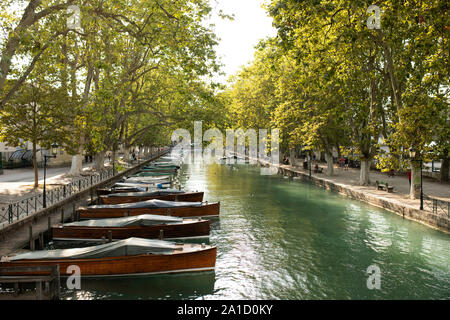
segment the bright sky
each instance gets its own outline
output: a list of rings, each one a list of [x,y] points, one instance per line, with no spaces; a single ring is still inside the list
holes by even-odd
[[[267,37],[276,35],[276,29],[272,27],[272,18],[270,18],[262,7],[265,2],[264,0],[211,0],[211,6],[217,11],[222,10],[224,14],[234,15],[234,20],[223,20],[214,15],[211,22],[215,24],[215,29],[217,36],[221,39],[219,44],[216,48],[218,54],[221,60],[224,65],[223,70],[227,75],[218,79],[219,81],[223,82],[231,75],[238,71],[240,66],[244,65],[253,60],[254,46],[258,44],[259,40]]]

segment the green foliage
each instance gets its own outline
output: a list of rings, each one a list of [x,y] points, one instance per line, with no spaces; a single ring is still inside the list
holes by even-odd
[[[203,118],[207,123],[217,120],[221,104],[215,96],[214,87],[206,84],[203,80],[219,70],[214,47],[217,43],[214,33],[204,22],[211,10],[208,0],[162,0],[102,1],[28,1],[26,5],[30,9],[12,15],[8,10],[19,1],[12,0],[0,6],[0,24],[10,34],[3,44],[0,67],[8,73],[8,80],[0,84],[0,96],[4,113],[0,121],[5,127],[2,133],[3,140],[17,143],[20,139],[38,141],[44,146],[56,138],[71,154],[93,153],[125,147],[144,146],[160,146],[169,144],[172,129]],[[23,113],[19,106],[32,103],[41,106],[36,113],[43,120],[39,122],[41,133],[33,133],[35,137],[13,128],[19,123],[26,129],[28,121],[19,121]],[[69,15],[66,9],[68,4],[77,5],[81,11],[81,29],[68,29],[67,22]],[[19,21],[33,12],[42,16],[25,24]],[[44,92],[38,97],[32,97],[27,92],[31,86]],[[12,56],[23,59],[23,63],[10,64]],[[55,122],[62,114],[65,122]]]

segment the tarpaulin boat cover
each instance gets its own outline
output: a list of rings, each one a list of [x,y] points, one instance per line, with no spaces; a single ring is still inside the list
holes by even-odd
[[[139,192],[119,193],[109,194],[108,197],[145,197],[160,196],[176,194],[181,194],[185,193],[185,191],[172,189],[167,189],[163,190],[158,190],[147,192]]]
[[[156,183],[168,181],[170,180],[170,177],[168,176],[155,177],[151,176],[145,177],[140,177],[132,176],[130,177],[124,178],[119,181],[120,182],[124,182],[128,179],[130,179],[138,181],[147,181],[150,183]]]
[[[132,193],[145,192],[147,188],[133,187],[115,187],[111,188],[112,193],[113,192],[122,191],[122,192],[127,191],[130,193]]]
[[[124,183],[125,182],[133,182],[150,183],[161,183],[170,182],[170,177],[168,176],[163,176],[163,179],[155,179],[150,176],[151,177],[132,177],[125,179]]]
[[[47,250],[31,252],[17,255],[9,258],[10,261],[25,260],[35,260],[76,259],[94,259],[110,257],[126,256],[130,256],[146,254],[169,254],[173,253],[175,247],[175,243],[166,241],[137,238],[129,238],[127,239],[100,245],[81,248]]]
[[[158,189],[155,187],[159,184],[155,184],[137,183],[121,183],[119,182],[114,185],[116,187],[134,187],[141,188],[145,189],[143,191],[153,190]]]
[[[179,169],[180,167],[179,165],[169,164],[153,164],[155,165],[144,166],[143,169]]]
[[[160,172],[146,171],[142,171],[142,172],[132,175],[132,177],[164,177],[169,175],[173,175],[176,173],[175,171],[171,172]]]
[[[148,165],[149,166],[179,166],[179,161],[175,162],[162,161],[160,162],[153,162]]]
[[[139,226],[149,226],[165,224],[183,223],[183,218],[167,216],[145,214],[143,215],[135,216],[118,218],[91,220],[69,223],[63,225],[69,227],[116,227]]]
[[[115,204],[107,205],[93,205],[88,207],[88,209],[126,209],[147,208],[165,208],[188,207],[200,207],[204,204],[201,202],[184,202],[168,201],[162,200],[154,199],[140,202],[132,203]]]
[[[133,183],[128,183],[118,182],[111,188],[114,189],[121,189],[134,188],[138,189],[142,191],[148,191],[149,188],[154,189],[155,189],[154,185],[145,185]],[[140,192],[138,191],[137,191],[135,192]]]

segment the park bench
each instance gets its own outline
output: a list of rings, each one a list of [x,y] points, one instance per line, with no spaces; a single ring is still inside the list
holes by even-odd
[[[389,186],[389,184],[388,183],[384,183],[379,181],[376,181],[377,190],[384,190],[388,192],[388,193],[392,193],[394,188],[393,186]]]

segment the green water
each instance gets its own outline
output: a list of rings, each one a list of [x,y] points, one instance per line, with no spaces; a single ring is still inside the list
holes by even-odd
[[[82,290],[63,292],[66,299],[450,299],[450,236],[402,218],[394,214],[310,185],[278,176],[261,176],[257,167],[214,165],[207,166],[193,165],[184,166],[180,179],[185,190],[205,190],[205,200],[221,202],[220,219],[213,220],[210,242],[218,247],[216,267],[215,272],[141,277],[120,279],[82,280]],[[367,267],[377,265],[381,271],[381,289],[369,290],[367,286]]]

